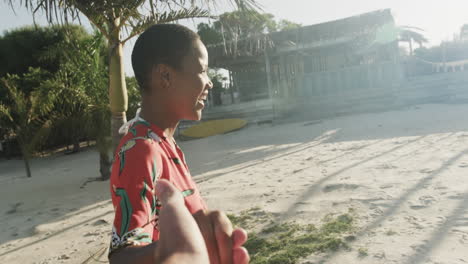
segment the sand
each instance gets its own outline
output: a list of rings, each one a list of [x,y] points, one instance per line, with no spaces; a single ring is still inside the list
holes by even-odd
[[[356,216],[356,240],[350,243],[350,249],[328,254],[322,254],[305,259],[303,263],[468,263],[468,105],[422,105],[394,111],[353,115],[317,121],[255,125],[228,134],[180,143],[195,178],[210,207],[234,213],[257,206],[274,215],[278,221],[296,221],[316,224],[327,214],[342,214],[352,208]],[[101,263],[106,257],[113,212],[109,199],[108,182],[90,182],[80,188],[89,179],[98,176],[98,156],[92,149],[73,155],[59,155],[32,161],[33,179],[25,178],[22,161],[0,161],[0,263]],[[368,256],[358,256],[359,248],[368,251]]]

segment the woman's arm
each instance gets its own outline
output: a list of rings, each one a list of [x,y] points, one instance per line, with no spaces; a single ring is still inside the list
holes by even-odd
[[[150,264],[159,263],[156,260],[156,251],[158,242],[154,242],[150,244],[145,246],[131,246],[118,250],[111,255],[109,259],[110,264],[124,264],[133,263]]]
[[[247,237],[244,231],[238,229],[233,232],[231,223],[227,218],[223,219],[221,212],[207,213],[208,217],[199,218],[197,223],[184,204],[184,199],[178,190],[169,182],[165,180],[160,180],[156,186],[156,193],[161,200],[163,209],[161,210],[160,221],[161,231],[160,236],[160,240],[145,246],[130,246],[116,251],[110,256],[110,264],[144,263],[179,264],[206,264],[210,263],[208,255],[209,251],[206,246],[205,242],[209,236],[202,235],[203,229],[212,235],[210,240],[219,251],[221,256],[221,261],[215,263],[223,263],[246,264],[250,261],[247,251],[242,246],[245,242]],[[221,242],[223,235],[229,242]],[[212,230],[208,230],[207,226],[211,226]]]
[[[161,227],[160,240],[152,243],[146,246],[133,246],[120,249],[113,253],[110,258],[110,264],[116,264],[139,263],[146,264],[163,263],[161,264],[184,263],[205,264],[209,263],[208,254],[201,232],[194,219],[185,206],[183,197],[177,189],[166,180],[160,180],[156,186],[156,192],[161,201],[163,209],[161,211],[159,222]]]

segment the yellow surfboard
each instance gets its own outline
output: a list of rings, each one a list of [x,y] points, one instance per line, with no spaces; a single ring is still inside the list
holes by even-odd
[[[202,138],[225,133],[236,130],[240,129],[246,126],[247,121],[242,119],[222,119],[220,120],[214,120],[203,122],[199,124],[193,126],[181,132],[181,135],[192,138]]]

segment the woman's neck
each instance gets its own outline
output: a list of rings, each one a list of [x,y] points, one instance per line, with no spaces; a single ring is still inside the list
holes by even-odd
[[[157,126],[161,129],[166,137],[172,139],[175,132],[177,128],[179,121],[171,118],[171,113],[169,113],[163,109],[160,109],[152,107],[148,107],[148,104],[145,104],[145,102],[142,102],[141,113],[140,115],[144,120]]]

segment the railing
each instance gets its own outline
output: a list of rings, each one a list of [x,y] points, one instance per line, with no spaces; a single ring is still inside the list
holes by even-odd
[[[458,72],[468,70],[468,59],[464,60],[453,61],[443,62],[431,62],[415,56],[412,56],[405,62],[406,70],[410,76],[420,75],[424,75],[437,73],[454,72]]]
[[[375,89],[383,89],[400,84],[403,79],[403,75],[402,70],[399,64],[392,62],[386,62],[377,64],[356,66],[338,70],[312,73],[306,74],[300,79],[298,80],[299,84],[298,86],[299,94],[306,97],[328,95],[342,95],[351,94],[358,90]]]

